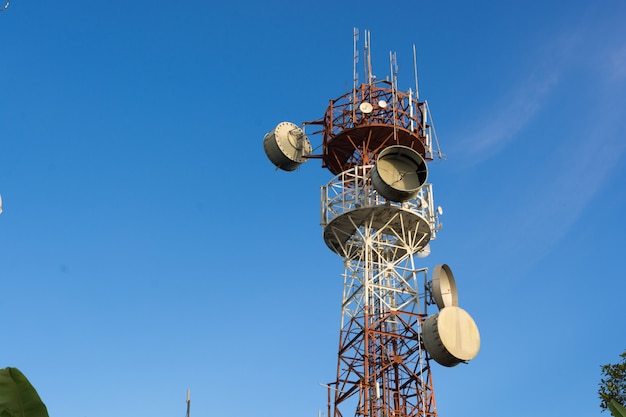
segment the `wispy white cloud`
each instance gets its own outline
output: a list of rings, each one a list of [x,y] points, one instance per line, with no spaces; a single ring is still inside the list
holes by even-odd
[[[496,258],[509,265],[511,258],[524,257],[523,268],[529,268],[552,251],[576,226],[598,220],[583,218],[601,191],[623,165],[626,152],[626,120],[623,115],[626,104],[626,47],[621,40],[605,41],[574,35],[562,38],[559,44],[560,53],[546,57],[542,65],[510,91],[504,94],[498,101],[509,103],[489,112],[465,142],[456,145],[464,147],[463,155],[466,163],[478,165],[496,156],[517,140],[525,140],[523,131],[529,127],[540,128],[539,120],[549,120],[545,113],[561,98],[558,94],[568,90],[567,98],[580,100],[579,118],[570,115],[566,126],[553,125],[552,130],[560,133],[545,151],[546,157],[533,162],[545,161],[543,166],[535,166],[536,176],[529,175],[516,191],[514,199],[507,207],[516,211],[506,213],[506,218],[495,219],[495,227],[501,235],[505,229],[508,237],[494,248]],[[581,82],[587,82],[585,97],[576,94]],[[589,51],[583,58],[580,50]]]
[[[489,258],[492,262],[487,268],[506,270],[509,265],[516,265],[515,275],[520,278],[538,262],[548,256],[578,225],[589,231],[596,227],[601,227],[607,220],[594,217],[590,208],[617,171],[622,172],[626,153],[626,143],[622,132],[626,131],[626,121],[622,117],[621,112],[617,108],[611,112],[606,112],[599,120],[596,128],[562,144],[560,148],[553,150],[553,155],[559,158],[551,159],[553,176],[544,176],[529,182],[525,188],[517,190],[516,199],[508,202],[508,208],[513,210],[491,218],[491,228],[497,237],[490,233],[475,235],[477,241],[469,242],[470,246],[480,248],[490,248]]]
[[[527,125],[542,107],[542,103],[558,81],[558,75],[555,70],[550,73],[545,73],[540,75],[536,73],[518,85],[517,89],[511,92],[501,100],[506,103],[497,110],[484,113],[489,115],[487,121],[470,135],[459,145],[470,152],[465,155],[477,163],[496,154],[517,138],[519,134]]]
[[[588,54],[589,65],[583,69],[589,73],[589,77],[594,83],[592,92],[588,94],[584,103],[581,102],[581,117],[587,121],[579,124],[580,128],[567,131],[567,140],[561,142],[555,153],[559,157],[553,161],[557,166],[551,171],[557,175],[542,180],[540,191],[529,210],[542,229],[547,231],[543,246],[550,247],[558,243],[573,226],[579,223],[586,209],[592,204],[600,191],[613,176],[624,160],[626,153],[626,120],[623,115],[626,104],[626,47],[620,38],[603,41],[589,38],[588,42],[604,46]],[[592,45],[587,43],[587,50],[593,50]]]
[[[551,250],[575,225],[579,223],[586,210],[592,203],[600,191],[611,178],[614,171],[623,160],[626,149],[626,143],[623,139],[621,132],[626,126],[618,111],[605,111],[604,115],[596,120],[598,124],[595,129],[582,134],[556,151],[560,159],[553,161],[556,165],[552,171],[559,174],[551,178],[546,178],[532,189],[534,193],[523,213],[517,213],[522,230],[543,230],[540,250]],[[546,252],[535,254],[541,257]]]
[[[608,75],[608,79],[611,81],[618,82],[626,80],[626,43],[616,47],[608,52],[608,56],[606,60],[606,66],[605,68]]]
[[[520,139],[520,134],[543,108],[560,82],[561,76],[567,69],[580,41],[578,34],[571,34],[554,40],[550,45],[546,45],[533,62],[532,69],[509,89],[502,94],[489,108],[477,109],[477,113],[484,115],[480,120],[475,121],[476,125],[463,127],[463,132],[472,132],[463,136],[465,139],[456,143],[451,151],[463,149],[464,163],[476,165],[495,156],[516,140]]]

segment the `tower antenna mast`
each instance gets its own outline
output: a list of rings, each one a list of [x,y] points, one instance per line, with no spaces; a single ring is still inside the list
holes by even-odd
[[[370,32],[365,30],[364,63],[365,80],[359,85],[356,73],[358,31],[354,32],[353,89],[330,102],[322,118],[303,123],[321,125],[322,153],[314,155],[308,138],[295,123],[282,122],[264,136],[263,143],[265,153],[275,166],[286,171],[293,171],[312,158],[317,158],[334,176],[321,190],[321,223],[325,245],[341,258],[344,267],[337,365],[335,378],[327,384],[327,417],[437,417],[431,367],[432,361],[448,367],[467,362],[477,355],[480,343],[478,330],[472,318],[459,307],[455,279],[447,264],[436,265],[429,276],[429,269],[418,264],[430,254],[430,241],[434,241],[441,227],[440,218],[444,211],[434,204],[433,186],[428,181],[428,162],[432,160],[431,130],[426,103],[418,101],[416,54],[414,50],[416,92],[398,90],[398,65],[395,53],[389,53],[391,81],[377,81],[372,73]],[[430,315],[429,310],[436,307],[440,311]]]
[[[369,86],[371,87],[373,79],[372,69],[371,62],[371,44],[370,33],[367,29],[365,32],[365,37],[364,46],[366,58],[365,67],[367,81]]]
[[[187,407],[186,412],[186,417],[190,417],[190,389],[188,389],[187,392],[187,398],[186,403]]]
[[[417,46],[413,45],[413,60],[414,68],[415,88],[415,97],[418,102],[419,100],[419,95],[418,74],[418,69],[416,55],[416,47]]]
[[[353,39],[353,80],[352,103],[352,114],[353,120],[356,116],[356,92],[358,85],[358,71],[357,67],[359,58],[359,54],[358,50],[357,45],[359,38],[359,30],[356,28],[354,28]]]

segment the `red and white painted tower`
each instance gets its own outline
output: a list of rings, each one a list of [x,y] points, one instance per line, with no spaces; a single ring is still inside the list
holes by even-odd
[[[428,161],[441,157],[429,114],[427,102],[420,101],[415,70],[415,90],[399,91],[397,84],[397,67],[394,54],[390,54],[390,78],[376,81],[371,69],[369,32],[365,31],[364,54],[364,83],[358,83],[358,33],[354,32],[354,81],[352,90],[330,102],[322,119],[302,123],[302,127],[288,122],[281,123],[264,137],[265,152],[274,165],[290,172],[309,159],[321,159],[322,166],[334,174],[332,180],[321,188],[321,222],[325,244],[342,259],[344,266],[341,322],[339,336],[337,371],[334,380],[328,383],[328,417],[356,416],[389,417],[437,416],[431,368],[431,359],[447,367],[471,360],[478,352],[480,343],[478,330],[472,318],[459,307],[455,281],[450,268],[445,264],[435,266],[429,279],[427,267],[420,265],[430,252],[429,242],[437,237],[442,210],[434,204],[432,184],[428,183]],[[322,154],[315,155],[304,129],[312,124],[320,127]],[[439,311],[429,315],[429,307]]]

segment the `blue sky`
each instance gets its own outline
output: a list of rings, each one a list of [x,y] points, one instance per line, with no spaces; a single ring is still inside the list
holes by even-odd
[[[597,387],[601,364],[616,361],[625,348],[624,321],[623,237],[626,233],[626,3],[622,0],[537,2],[329,2],[182,2],[148,1],[93,3],[81,1],[29,2],[14,0],[0,16],[0,189],[4,210],[0,217],[0,367],[18,366],[35,385],[52,416],[93,417],[116,415],[184,416],[186,391],[191,388],[192,416],[314,416],[325,407],[325,384],[334,378],[339,327],[342,263],[324,244],[319,223],[319,188],[332,177],[314,160],[292,173],[276,171],[263,153],[262,136],[284,119],[297,123],[322,117],[329,100],[341,96],[352,83],[352,28],[371,30],[374,74],[387,76],[389,51],[397,52],[400,89],[413,87],[412,44],[417,47],[421,98],[428,100],[445,160],[429,166],[436,202],[444,208],[443,228],[423,266],[448,263],[455,273],[461,305],[475,319],[481,333],[481,353],[468,365],[447,369],[434,364],[433,375],[439,415],[580,416],[600,415]]]

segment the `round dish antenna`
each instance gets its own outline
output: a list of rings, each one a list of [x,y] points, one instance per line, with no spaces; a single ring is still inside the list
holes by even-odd
[[[359,106],[360,111],[365,114],[368,114],[372,112],[373,108],[372,104],[368,102],[362,102]]]
[[[384,100],[379,100],[378,102],[378,106],[381,108],[385,109],[387,106],[387,102]]]
[[[387,199],[396,202],[402,202],[407,201],[413,198],[417,195],[420,188],[426,181],[427,177],[427,168],[426,163],[421,155],[413,149],[405,146],[395,145],[386,148],[380,152],[377,162],[371,172],[372,183],[377,192]]]
[[[271,131],[264,136],[263,144],[266,155],[276,167],[286,171],[293,171],[308,159],[304,158],[312,152],[312,148],[308,138],[300,127],[290,122],[281,122]]]
[[[422,335],[425,348],[435,361],[444,366],[448,367],[452,367],[462,362],[468,361],[474,358],[477,354],[480,348],[480,337],[477,326],[469,314],[462,309],[456,306],[445,307],[438,313],[429,317],[424,321]]]
[[[445,307],[458,306],[458,297],[457,288],[453,274],[450,268],[447,264],[439,264],[441,265],[436,265],[433,271],[432,281],[433,289],[433,296],[437,305],[440,310]]]

